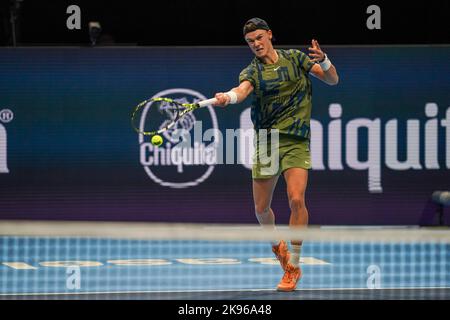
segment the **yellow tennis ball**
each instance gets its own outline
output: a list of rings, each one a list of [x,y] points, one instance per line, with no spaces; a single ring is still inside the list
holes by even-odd
[[[160,146],[163,142],[163,138],[159,135],[154,135],[151,139],[151,143],[156,146]]]

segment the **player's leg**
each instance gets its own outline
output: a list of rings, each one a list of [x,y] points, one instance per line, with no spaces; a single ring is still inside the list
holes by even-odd
[[[308,139],[289,138],[285,138],[281,147],[283,158],[281,165],[286,183],[290,210],[291,212],[289,223],[291,227],[307,226],[309,217],[305,202],[305,195],[308,179],[308,171],[311,167],[309,144]],[[291,241],[290,259],[286,267],[285,273],[277,288],[282,291],[290,291],[295,290],[298,281],[301,277],[301,269],[299,264],[301,251],[302,240]]]
[[[275,215],[271,207],[271,203],[275,187],[279,177],[278,175],[272,177],[263,179],[257,178],[253,178],[253,195],[255,208],[255,212],[257,219],[261,225],[266,228],[275,228]],[[290,257],[289,255],[287,243],[282,240],[280,241],[274,241],[272,244],[272,250],[280,262],[282,268],[285,269]]]
[[[278,180],[279,176],[274,176],[269,178],[263,179],[253,179],[252,183],[255,212],[257,219],[261,226],[269,228],[275,228],[275,216],[273,211],[271,208],[271,203],[275,187]]]
[[[278,150],[279,146],[278,135],[272,136],[263,135],[266,133],[260,131],[256,138],[255,153],[253,158],[254,162],[252,169],[253,187],[253,192],[256,216],[259,222],[263,227],[270,228],[275,228],[275,215],[271,207],[272,196],[277,182],[280,175],[279,154]],[[280,262],[281,266],[284,271],[289,260],[288,244],[284,241],[273,240],[272,245],[272,250]]]
[[[292,227],[300,227],[307,226],[309,221],[309,216],[305,201],[305,196],[308,180],[308,170],[311,169],[311,158],[309,144],[309,140],[289,137],[285,138],[281,147],[284,156],[281,163],[282,171],[286,182],[288,199],[290,210],[290,216],[289,225]],[[299,265],[299,258],[301,249],[302,241],[291,241],[292,249],[291,262],[295,265]]]
[[[305,193],[308,175],[308,170],[301,168],[290,168],[284,171],[284,176],[286,181],[289,204],[291,211],[289,225],[292,227],[297,227],[306,226],[308,223],[308,212],[305,203]],[[294,291],[301,276],[301,269],[299,264],[302,241],[298,240],[299,241],[291,241],[290,257],[286,267],[284,276],[276,288],[281,291]]]
[[[308,211],[305,202],[305,194],[308,178],[308,170],[301,168],[290,168],[285,171],[284,174],[287,186],[287,190],[289,205],[291,211],[289,223],[290,227],[305,227],[308,225],[309,217]],[[302,241],[298,240],[296,241],[291,241],[291,255],[290,262],[295,265],[298,265],[301,251]]]

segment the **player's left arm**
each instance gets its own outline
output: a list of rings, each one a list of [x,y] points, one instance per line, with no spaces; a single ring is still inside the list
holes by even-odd
[[[310,74],[311,74],[317,78],[330,85],[337,85],[339,81],[339,77],[336,70],[335,66],[334,66],[320,47],[319,43],[313,39],[312,42],[312,47],[309,48],[310,53],[309,54],[311,61],[315,62],[315,63],[310,70]]]

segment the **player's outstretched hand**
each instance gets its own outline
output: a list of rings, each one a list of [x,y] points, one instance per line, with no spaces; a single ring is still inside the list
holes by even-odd
[[[308,50],[310,51],[309,55],[312,61],[317,63],[323,61],[325,58],[325,54],[321,49],[319,44],[317,40],[313,39],[312,39],[311,43],[312,47],[309,47]]]

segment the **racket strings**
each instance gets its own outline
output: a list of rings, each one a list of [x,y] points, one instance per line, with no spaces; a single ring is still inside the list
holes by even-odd
[[[132,114],[131,120],[134,130],[139,133],[145,135],[150,135],[160,134],[168,130],[174,130],[178,125],[178,123],[181,118],[185,118],[186,114],[198,108],[198,104],[178,102],[169,98],[160,97],[146,100],[138,104]],[[183,127],[190,127],[190,125],[180,125]],[[187,119],[188,124],[193,121]]]

